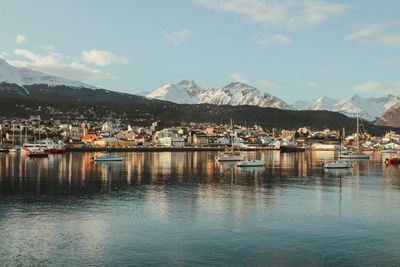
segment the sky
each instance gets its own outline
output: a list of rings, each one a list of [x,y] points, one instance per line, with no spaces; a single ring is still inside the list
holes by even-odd
[[[236,81],[244,82],[280,98],[290,104],[298,100],[310,100],[325,96],[340,99],[357,93],[363,96],[383,96],[389,94],[400,95],[400,1],[396,0],[280,0],[120,0],[116,1],[88,0],[55,1],[51,0],[0,0],[0,57],[15,66],[25,67],[117,91],[136,94],[155,90],[165,83],[193,80],[202,88],[217,88]]]

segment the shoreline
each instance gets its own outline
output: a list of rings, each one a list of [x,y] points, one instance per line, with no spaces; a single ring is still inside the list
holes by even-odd
[[[225,150],[225,147],[141,147],[119,148],[111,148],[111,149],[103,147],[75,147],[67,146],[66,149],[67,152],[98,152],[102,151],[121,152],[174,152],[197,151],[221,151]],[[265,151],[275,150],[279,151],[279,148],[272,147],[262,147],[258,148],[241,148],[240,151],[262,151],[267,150]]]

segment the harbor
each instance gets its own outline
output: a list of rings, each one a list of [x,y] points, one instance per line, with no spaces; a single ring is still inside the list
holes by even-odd
[[[385,165],[383,153],[373,152],[369,161],[356,161],[352,169],[324,171],[323,164],[331,161],[336,153],[329,151],[312,151],[289,153],[273,151],[246,151],[241,154],[244,159],[258,158],[266,161],[264,167],[237,167],[233,163],[216,162],[217,151],[178,152],[115,152],[126,157],[120,162],[89,162],[96,152],[67,152],[63,154],[51,154],[48,158],[32,159],[18,153],[0,153],[0,241],[1,261],[3,265],[21,264],[50,265],[131,265],[133,258],[136,265],[169,263],[175,265],[217,265],[222,261],[229,265],[258,265],[279,263],[283,265],[311,265],[323,262],[330,265],[347,265],[350,261],[359,265],[375,265],[396,262],[398,253],[399,213],[394,213],[400,200],[400,170],[398,165]]]

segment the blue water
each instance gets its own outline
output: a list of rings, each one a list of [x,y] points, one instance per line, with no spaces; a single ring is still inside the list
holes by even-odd
[[[334,158],[332,152],[281,153],[272,152],[247,152],[245,157],[266,159],[266,167],[241,169],[231,164],[219,164],[214,161],[215,154],[210,152],[154,153],[126,153],[124,163],[89,163],[90,153],[70,153],[43,159],[29,159],[17,154],[0,154],[0,265],[83,266],[169,265],[174,266],[215,265],[224,266],[291,265],[302,266],[339,265],[343,266],[366,265],[400,265],[400,166],[385,166],[379,153],[374,154],[371,161],[356,162],[350,171],[323,172],[322,164]]]

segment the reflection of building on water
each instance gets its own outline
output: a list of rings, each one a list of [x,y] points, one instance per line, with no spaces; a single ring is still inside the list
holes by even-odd
[[[344,177],[348,175],[324,174],[321,163],[331,159],[327,152],[280,153],[279,151],[243,152],[244,158],[262,159],[266,161],[265,168],[258,169],[253,167],[248,170],[238,167],[234,164],[215,162],[215,152],[139,152],[125,153],[125,161],[119,164],[104,164],[90,163],[89,158],[94,154],[76,152],[53,156],[42,159],[30,159],[19,154],[0,154],[0,192],[34,191],[35,193],[42,193],[55,191],[71,193],[78,192],[88,192],[106,193],[114,189],[123,188],[136,185],[190,183],[199,184],[228,184],[232,185],[243,184],[254,187],[265,186],[276,187],[280,184],[290,182],[286,177],[298,177],[303,179],[305,183],[319,183],[323,186],[324,184],[337,182],[328,180],[337,177]],[[351,179],[356,183],[361,175],[379,175],[380,171],[384,177],[391,178],[384,181],[388,187],[398,188],[397,182],[393,179],[399,175],[400,167],[386,167],[380,160],[379,155],[375,155],[377,161],[357,162],[352,170]]]

